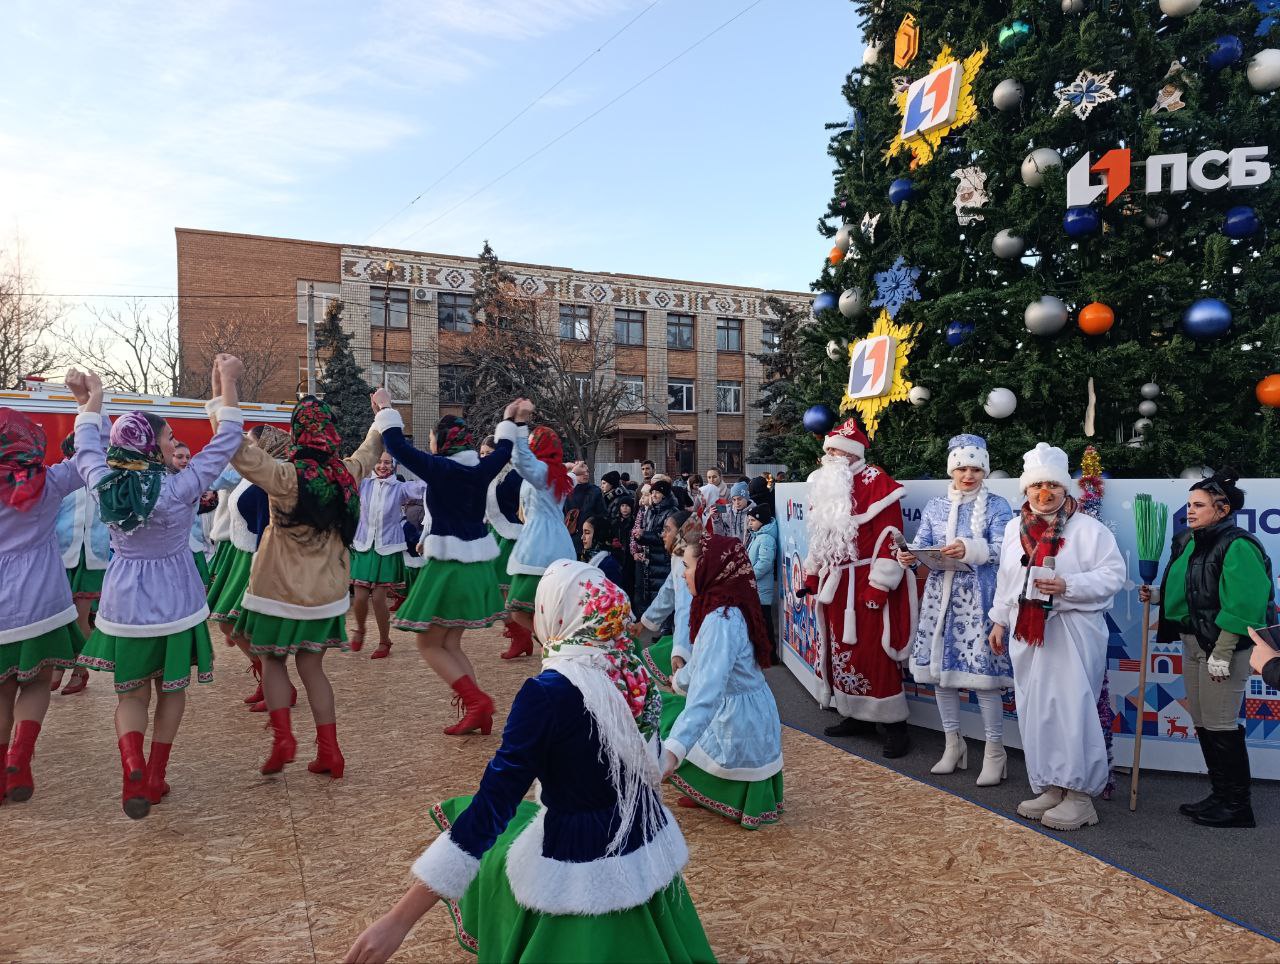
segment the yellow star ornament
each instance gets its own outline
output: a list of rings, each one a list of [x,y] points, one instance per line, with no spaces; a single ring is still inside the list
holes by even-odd
[[[873,438],[884,409],[893,402],[906,401],[913,384],[903,378],[917,326],[895,323],[886,310],[882,310],[867,338],[852,344],[849,349],[850,363],[849,377],[841,408],[842,415],[856,412],[869,438]]]
[[[894,99],[903,118],[899,131],[885,153],[886,164],[902,150],[910,151],[913,157],[910,167],[914,169],[929,163],[946,135],[970,122],[977,117],[977,107],[972,84],[989,50],[985,45],[962,61],[956,60],[949,46],[944,44],[929,73],[894,95]]]

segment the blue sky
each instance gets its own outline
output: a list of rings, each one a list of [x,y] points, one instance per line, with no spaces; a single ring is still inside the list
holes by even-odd
[[[95,3],[9,0],[0,84],[0,246],[11,251],[16,238],[42,289],[62,294],[173,291],[175,225],[474,255],[487,237],[507,259],[802,291],[816,275],[828,246],[813,230],[831,192],[825,123],[847,115],[839,87],[863,51],[853,7],[847,0],[764,0],[689,54],[480,195],[441,215],[748,5],[751,0],[661,0],[556,90],[385,228],[376,229],[548,86],[649,5],[652,0],[380,0],[359,4],[216,0]]]

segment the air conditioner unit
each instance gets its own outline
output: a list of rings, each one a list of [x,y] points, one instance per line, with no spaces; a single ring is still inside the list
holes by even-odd
[[[423,287],[414,288],[414,300],[421,302],[428,302],[432,300],[433,294],[431,290]]]

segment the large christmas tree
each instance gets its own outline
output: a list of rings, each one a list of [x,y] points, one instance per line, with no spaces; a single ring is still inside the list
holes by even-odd
[[[800,407],[824,403],[874,424],[874,457],[902,477],[941,475],[948,436],[966,430],[988,437],[995,467],[1018,474],[1021,453],[1043,439],[1065,447],[1074,461],[1092,443],[1113,473],[1128,476],[1174,476],[1191,466],[1231,464],[1247,476],[1280,472],[1280,422],[1260,397],[1280,404],[1280,377],[1261,387],[1258,382],[1280,369],[1280,273],[1274,229],[1280,209],[1280,178],[1265,179],[1267,145],[1280,145],[1279,57],[1274,1],[1068,0],[1028,3],[963,2],[921,5],[909,0],[855,0],[869,48],[844,87],[851,117],[831,139],[836,190],[819,230],[836,244],[816,285],[815,320],[782,347],[794,356],[789,396]],[[857,360],[856,388],[872,392],[887,363],[886,395],[851,399],[849,345],[881,333],[896,338],[896,356],[879,357],[864,344]],[[817,456],[817,440],[792,430],[791,464],[799,468]]]

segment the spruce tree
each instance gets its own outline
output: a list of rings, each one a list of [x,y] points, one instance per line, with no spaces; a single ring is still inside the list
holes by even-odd
[[[372,412],[368,396],[373,390],[364,377],[351,349],[351,334],[343,330],[341,323],[343,306],[341,300],[333,299],[328,302],[321,322],[316,328],[317,353],[324,358],[323,370],[317,381],[317,392],[331,406],[342,442],[342,452],[344,456],[350,455],[362,442],[372,421]]]
[[[799,353],[787,347],[796,345],[799,334],[808,317],[808,312],[773,296],[763,298],[764,306],[774,319],[771,323],[774,348],[755,355],[763,370],[759,398],[753,404],[765,411],[749,460],[759,463],[779,463],[791,466],[808,465],[815,461],[821,451],[815,440],[807,439],[809,451],[802,453],[802,461],[797,462],[797,440],[796,426],[801,423],[804,409],[800,400],[824,389],[821,381],[799,367]]]
[[[1041,439],[1064,447],[1076,464],[1087,444],[1097,446],[1110,472],[1131,477],[1176,475],[1190,466],[1232,464],[1245,475],[1276,475],[1280,468],[1277,413],[1254,397],[1257,383],[1280,368],[1280,270],[1274,226],[1280,213],[1280,177],[1255,186],[1223,183],[1227,174],[1246,172],[1240,149],[1280,144],[1277,74],[1279,22],[1265,14],[1266,1],[1202,3],[1192,0],[1057,0],[1041,3],[967,2],[921,5],[911,0],[854,0],[871,51],[843,86],[851,120],[830,141],[836,188],[819,230],[830,239],[848,224],[849,254],[830,258],[814,287],[833,301],[853,289],[869,304],[879,293],[875,277],[896,264],[918,269],[918,300],[903,302],[893,321],[909,327],[913,344],[903,375],[932,396],[921,406],[898,400],[884,408],[873,442],[875,457],[900,477],[941,475],[948,436],[965,430],[988,437],[994,466],[1018,475],[1021,454]],[[820,302],[815,321],[787,346],[797,378],[787,390],[799,410],[820,402],[840,406],[849,364],[828,359],[828,343],[864,339],[881,313],[874,305],[850,318]],[[980,57],[968,107],[961,91],[961,123],[923,148],[921,139],[895,144],[907,116],[931,116],[936,91],[912,91],[909,86],[939,66],[945,44],[956,61]],[[1225,302],[1233,318],[1226,332],[1190,337],[1183,313],[1205,297]],[[1087,153],[1086,184],[1116,187],[1131,174],[1128,190],[1067,207],[1067,176]],[[1052,334],[1030,332],[1023,312],[1047,295],[1066,307],[1066,325]],[[1169,170],[1150,178],[1147,159],[1156,155],[1187,155],[1191,188],[1170,192]],[[971,167],[985,175],[986,204],[966,208],[956,192]],[[1085,334],[1079,312],[1096,303],[1110,309],[1115,323],[1102,334]],[[992,418],[983,405],[996,387],[1013,391],[1018,405],[1010,417]],[[912,46],[896,37],[909,14],[918,26],[918,53],[907,63],[893,61]],[[1034,150],[1056,150],[1062,163],[1043,167],[1024,180],[1024,163]],[[1006,230],[1024,240],[1023,254],[992,250],[998,233]],[[1093,435],[1086,432],[1090,377],[1096,398]],[[1105,319],[1106,309],[1091,306],[1084,321]],[[1196,190],[1197,158],[1214,151],[1200,170],[1202,190]],[[799,458],[813,447],[803,439],[790,445]]]

